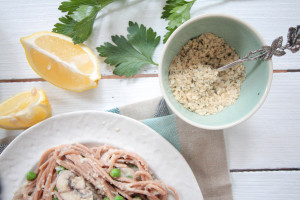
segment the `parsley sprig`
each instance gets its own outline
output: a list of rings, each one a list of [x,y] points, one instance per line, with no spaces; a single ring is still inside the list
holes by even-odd
[[[158,65],[152,60],[152,58],[154,51],[160,41],[160,37],[151,28],[147,29],[144,25],[138,25],[137,23],[129,22],[128,33],[127,37],[115,35],[111,37],[113,42],[112,44],[107,42],[97,48],[99,55],[106,58],[103,62],[117,67],[113,71],[114,74],[121,76],[125,75],[127,77],[133,76],[144,66],[148,64]],[[63,1],[58,9],[67,14],[63,17],[59,18],[59,23],[54,24],[53,32],[64,34],[72,38],[74,44],[82,43],[88,39],[92,32],[95,19],[97,15],[103,8],[117,0],[70,0],[68,1]],[[183,0],[167,0],[163,9],[162,18],[168,21],[167,32],[164,36],[163,42],[165,43],[173,32],[183,23],[189,19],[190,19],[190,10],[196,0],[187,1]]]
[[[164,6],[161,18],[168,20],[168,26],[165,28],[169,31],[164,35],[164,39],[163,42],[166,43],[166,42],[172,33],[183,23],[189,19],[190,19],[190,12],[191,8],[195,2],[196,0],[189,1],[181,0],[167,0],[166,5]]]
[[[99,11],[103,9],[106,6],[115,1],[115,0],[71,0],[62,2],[58,9],[63,12],[67,12],[66,16],[59,18],[60,23],[54,24],[55,28],[53,28],[52,32],[60,33],[69,36],[73,39],[74,44],[82,43],[88,39],[92,32],[95,19]]]
[[[152,28],[147,29],[144,25],[139,25],[130,21],[127,29],[128,33],[127,37],[115,35],[111,37],[114,44],[107,42],[97,48],[99,55],[106,58],[104,62],[111,65],[116,66],[113,72],[116,75],[122,76],[124,75],[127,77],[134,76],[144,65],[151,64],[158,65],[151,59],[155,49],[160,41],[160,36],[157,36],[156,32],[154,32]]]

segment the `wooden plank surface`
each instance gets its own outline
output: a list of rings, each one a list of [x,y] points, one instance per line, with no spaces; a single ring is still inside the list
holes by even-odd
[[[258,112],[248,120],[237,126],[224,130],[229,160],[229,165],[230,169],[264,169],[268,168],[272,169],[281,168],[296,168],[300,167],[300,104],[298,103],[300,98],[300,81],[300,73],[276,73],[274,76],[272,86],[268,97],[266,101]],[[53,111],[53,115],[80,110],[99,110],[104,111],[116,107],[160,96],[161,94],[157,78],[151,78],[119,79],[108,79],[100,80],[98,88],[81,93],[76,93],[63,90],[54,86],[47,82],[0,83],[0,102],[18,92],[29,90],[33,87],[44,89],[52,106]],[[12,133],[18,133],[18,131],[9,131],[0,129],[0,137],[4,137]]]
[[[57,9],[61,1],[59,0],[44,1],[30,0],[25,1],[11,0],[2,0],[0,8],[0,27],[2,27],[0,45],[0,79],[13,79],[38,78],[29,65],[25,57],[24,51],[19,41],[20,37],[27,36],[33,33],[46,30],[51,31],[54,25],[63,14]],[[235,1],[211,0],[210,1],[198,0],[192,8],[191,15],[193,17],[204,14],[213,13],[229,14],[238,17],[251,25],[261,34],[269,45],[274,39],[281,35],[286,36],[288,27],[299,24],[300,18],[300,1],[296,0],[289,0],[283,1],[277,0],[271,1],[267,0]],[[161,36],[165,35],[167,22],[160,18],[162,10],[165,2],[160,0],[144,1],[129,0],[125,1],[117,1],[105,8],[97,18],[92,36],[86,43],[96,54],[96,47],[110,40],[111,35],[119,34],[126,35],[126,30],[129,19],[153,28]],[[274,69],[299,69],[300,57],[289,53],[285,56],[280,58],[274,58]],[[103,59],[99,57],[101,64],[100,72],[104,75],[111,75],[113,68],[103,63]],[[157,66],[149,66],[140,71],[141,74],[157,74]],[[163,46],[162,42],[154,53],[154,61],[158,62]],[[17,71],[22,71],[22,73],[14,73]]]
[[[157,76],[154,78],[150,77],[150,78],[120,79],[101,79],[97,88],[79,93],[68,91],[56,87],[49,83],[44,81],[32,82],[14,82],[0,83],[0,102],[19,92],[30,90],[34,87],[40,89],[44,89],[52,107],[53,115],[80,110],[97,110],[104,111],[115,107],[124,105],[153,98],[161,95]],[[12,131],[9,131],[0,128],[0,138],[9,135]],[[21,131],[13,131],[15,133],[19,133]]]
[[[300,98],[300,73],[281,73],[279,74],[274,74],[272,86],[266,101],[257,113],[245,122],[232,128],[225,130],[225,137],[229,153],[230,165],[230,169],[245,169],[274,168],[283,168],[288,167],[295,168],[300,167],[300,114],[300,104],[298,103]]]
[[[236,173],[231,173],[231,178],[233,186],[233,193],[234,199],[239,200],[270,200],[268,199],[277,200],[299,200],[300,194],[300,171],[294,171],[284,172],[278,171],[280,172],[254,172],[246,173],[242,172]]]

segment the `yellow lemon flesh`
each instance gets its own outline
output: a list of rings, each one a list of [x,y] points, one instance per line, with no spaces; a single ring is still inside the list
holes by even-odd
[[[86,45],[82,44],[74,45],[71,38],[64,35],[51,32],[39,32],[30,36],[24,37],[20,39],[25,51],[27,59],[34,71],[44,79],[52,84],[64,89],[78,92],[97,87],[100,78],[99,67],[99,61],[95,55]]]
[[[52,115],[51,108],[44,90],[36,90],[35,88],[30,91],[23,92],[19,93],[3,102],[0,105],[0,128],[9,129],[25,129],[51,116]]]

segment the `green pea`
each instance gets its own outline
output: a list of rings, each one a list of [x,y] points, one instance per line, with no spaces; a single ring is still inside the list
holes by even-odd
[[[37,175],[35,175],[37,174],[31,171],[30,170],[27,174],[27,180],[30,181],[35,179]]]
[[[124,200],[124,198],[122,196],[118,195],[114,197],[114,200]]]
[[[66,170],[66,168],[60,165],[60,166],[55,167],[57,173],[59,174],[61,171]]]
[[[57,187],[55,185],[54,190],[54,191],[58,191]]]
[[[120,170],[116,168],[112,169],[110,172],[110,176],[116,178],[120,176]]]
[[[57,200],[59,199],[55,196],[53,196],[52,200]]]
[[[107,197],[105,197],[104,200],[111,200]]]

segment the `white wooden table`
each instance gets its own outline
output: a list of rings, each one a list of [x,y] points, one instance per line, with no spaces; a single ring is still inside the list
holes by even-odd
[[[274,65],[274,75],[271,90],[266,101],[259,111],[248,120],[235,127],[224,130],[228,156],[228,160],[232,181],[234,198],[240,200],[290,199],[300,200],[300,52],[293,54],[289,53],[283,57],[273,59]],[[80,110],[99,110],[103,111],[111,108],[159,96],[161,95],[155,66],[147,66],[135,78],[125,79],[112,75],[112,67],[106,66],[100,56],[101,64],[100,71],[102,75],[98,88],[80,93],[69,92],[56,87],[42,80],[30,67],[25,57],[24,51],[19,41],[20,37],[44,30],[51,30],[62,14],[58,9],[61,0],[28,0],[24,1],[12,0],[0,0],[0,102],[19,92],[29,90],[33,87],[44,89],[52,106],[53,115]],[[191,13],[192,17],[208,13],[217,13],[230,14],[244,20],[256,29],[269,45],[273,39],[281,35],[285,38],[288,28],[300,24],[300,0],[294,0],[247,0],[198,0],[193,7]],[[98,15],[93,34],[86,43],[96,54],[96,47],[110,40],[111,35],[120,34],[125,35],[129,19],[151,27],[160,35],[164,35],[167,22],[159,18],[165,1],[158,0],[144,1],[120,0],[105,8],[102,13]],[[0,129],[0,139],[13,135],[18,135],[21,131],[9,131]],[[158,62],[163,45],[161,42],[155,53],[154,60]]]

